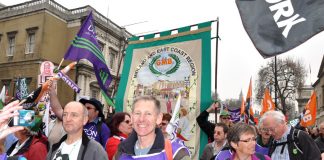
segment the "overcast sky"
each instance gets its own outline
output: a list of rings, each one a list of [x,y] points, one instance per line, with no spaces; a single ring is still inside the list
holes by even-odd
[[[246,95],[250,77],[252,77],[253,84],[256,78],[257,72],[261,65],[265,65],[270,59],[263,59],[255,48],[244,29],[234,0],[226,0],[222,1],[214,0],[204,0],[200,1],[194,0],[163,0],[158,1],[152,0],[83,0],[55,0],[59,3],[69,9],[75,8],[87,5],[91,6],[120,26],[146,21],[148,22],[127,26],[126,29],[133,34],[144,33],[152,33],[182,27],[207,21],[214,20],[219,16],[219,33],[220,37],[218,53],[219,54],[218,69],[218,91],[221,99],[232,98],[238,98],[240,92],[242,89],[244,96]],[[314,83],[317,79],[318,70],[324,53],[324,33],[322,32],[296,48],[279,56],[281,58],[288,56],[294,57],[303,61],[308,70],[311,65],[311,76],[307,78],[307,84]],[[0,0],[0,4],[11,5],[23,2],[25,0]],[[215,49],[216,43],[214,39],[212,42],[212,55],[215,57]],[[216,25],[214,22],[213,27],[213,37],[216,33]],[[215,58],[212,57],[212,63],[215,64]],[[214,82],[212,82],[212,88],[214,91]],[[213,76],[214,78],[214,65],[213,68]]]

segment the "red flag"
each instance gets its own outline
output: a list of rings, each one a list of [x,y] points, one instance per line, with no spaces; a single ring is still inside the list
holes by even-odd
[[[305,107],[305,112],[303,113],[303,117],[301,119],[300,125],[304,127],[306,127],[314,125],[316,120],[316,94],[314,90],[306,106]]]
[[[262,103],[262,111],[260,112],[260,116],[262,116],[265,112],[273,110],[275,110],[275,105],[273,101],[272,100],[269,90],[266,88],[264,93],[264,97]]]
[[[245,119],[247,123],[251,123],[249,122],[255,123],[254,119],[254,115],[252,107],[252,80],[250,77],[250,81],[248,90],[246,99],[245,103],[245,107],[244,112],[245,110],[245,114],[247,117],[247,119]]]

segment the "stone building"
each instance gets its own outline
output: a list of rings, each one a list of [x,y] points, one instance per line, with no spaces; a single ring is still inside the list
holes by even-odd
[[[118,76],[121,72],[123,55],[126,44],[126,40],[131,34],[102,15],[90,6],[73,9],[68,9],[53,0],[35,0],[11,6],[0,5],[0,87],[5,85],[9,88],[8,93],[11,97],[15,94],[14,83],[17,77],[26,77],[29,91],[36,89],[38,84],[37,78],[40,73],[40,64],[45,61],[49,61],[53,62],[55,66],[58,66],[69,46],[79,29],[89,12],[93,11],[98,41],[113,78],[108,95],[111,95],[114,90],[114,84],[119,82]],[[68,76],[77,83],[82,90],[79,95],[75,93],[62,81],[58,81],[58,96],[63,106],[69,101],[76,99],[80,96],[95,97],[105,104],[105,101],[101,95],[99,87],[91,64],[86,60],[81,60],[75,68],[68,73]],[[71,61],[64,60],[62,67],[66,66]]]
[[[310,85],[305,85],[297,89],[297,97],[296,99],[298,103],[298,108],[299,114],[296,116],[300,115],[301,111],[302,113],[304,109],[309,100],[309,99],[311,96],[313,89],[314,88]]]
[[[314,89],[316,93],[317,107],[317,113],[316,124],[318,124],[324,121],[324,56],[323,56],[319,70],[318,75],[317,74],[318,79],[316,81],[313,85]]]

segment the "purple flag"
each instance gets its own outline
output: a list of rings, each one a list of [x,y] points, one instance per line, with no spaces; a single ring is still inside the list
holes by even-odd
[[[92,63],[98,83],[100,87],[104,92],[106,94],[107,94],[108,88],[112,80],[112,77],[108,68],[106,64],[105,59],[100,49],[99,50],[99,45],[97,40],[96,37],[95,29],[93,24],[93,20],[92,13],[91,11],[88,16],[82,25],[77,35],[73,41],[64,57],[64,59],[72,60],[73,61],[77,61],[81,59],[86,59]]]
[[[228,109],[228,111],[231,115],[231,120],[234,124],[235,123],[240,121],[240,110],[242,109],[238,108],[239,109],[232,109],[234,110]]]

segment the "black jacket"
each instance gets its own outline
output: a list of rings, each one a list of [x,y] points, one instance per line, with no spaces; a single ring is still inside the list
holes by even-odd
[[[208,119],[209,113],[206,111],[201,112],[200,114],[196,119],[197,122],[201,129],[206,133],[208,137],[208,141],[211,142],[215,141],[214,140],[214,132],[215,124],[208,121]]]
[[[319,148],[321,153],[324,153],[324,137],[323,139],[320,135],[319,137],[315,139],[315,141],[318,147]]]
[[[306,132],[293,128],[291,128],[290,132],[287,136],[288,142],[284,145],[288,145],[288,149],[290,160],[321,160],[321,155],[320,151],[314,141]],[[273,141],[269,149],[269,157],[273,153],[276,147],[275,142],[276,141]],[[297,138],[298,140],[293,141],[292,139],[294,136],[294,129],[297,134]],[[299,150],[298,152],[298,147],[302,152],[303,152],[302,154]],[[297,150],[297,154],[296,152]]]

